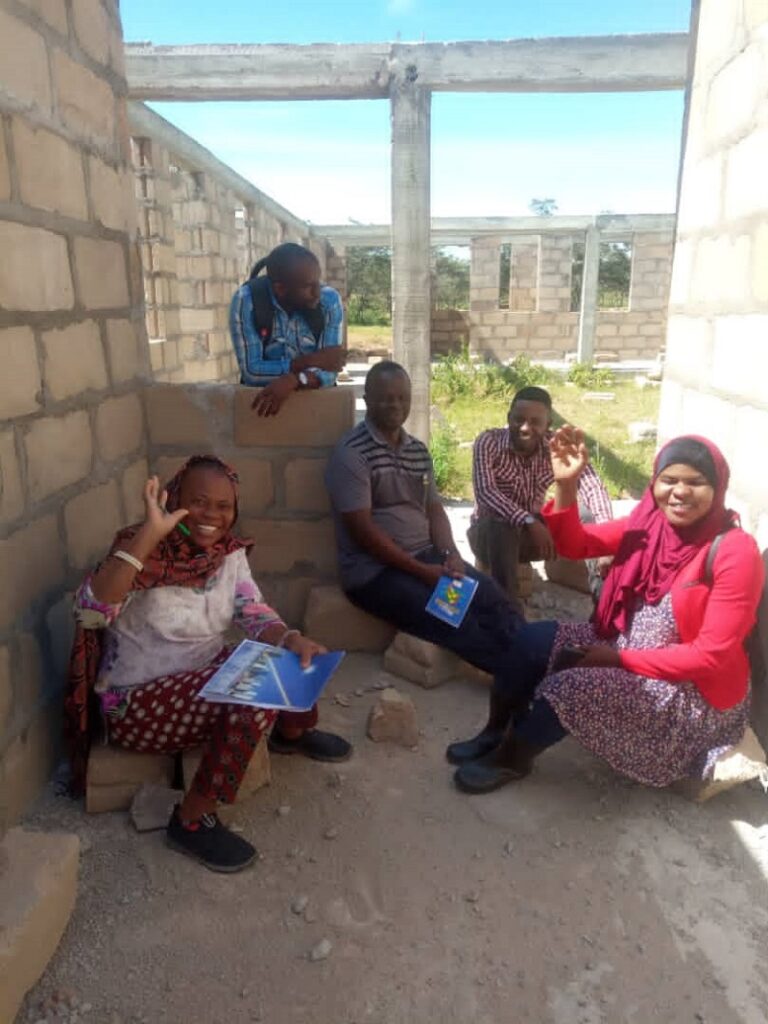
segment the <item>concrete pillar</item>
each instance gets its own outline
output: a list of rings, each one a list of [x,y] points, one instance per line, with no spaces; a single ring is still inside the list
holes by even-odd
[[[597,226],[592,225],[587,228],[585,238],[580,317],[577,350],[577,360],[581,363],[593,363],[594,343],[597,308],[600,236]]]
[[[406,78],[396,80],[391,88],[392,160],[391,182],[392,196],[392,302],[394,359],[404,365],[412,380],[412,410],[407,426],[410,432],[425,442],[429,439],[431,278],[430,249],[430,120],[431,98],[430,92]]]

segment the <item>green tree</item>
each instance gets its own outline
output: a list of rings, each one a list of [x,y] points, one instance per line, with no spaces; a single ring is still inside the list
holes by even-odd
[[[388,325],[391,321],[391,253],[388,247],[351,247],[346,250],[347,286],[347,307],[348,319],[351,324],[368,325]]]
[[[470,280],[470,265],[469,260],[465,260],[443,249],[434,249],[435,291],[433,302],[437,309],[469,309]]]
[[[534,215],[544,217],[551,217],[558,209],[557,201],[553,198],[532,198],[528,205],[530,210]]]

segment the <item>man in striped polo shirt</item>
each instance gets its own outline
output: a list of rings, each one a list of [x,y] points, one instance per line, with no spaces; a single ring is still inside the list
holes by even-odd
[[[335,517],[341,585],[352,603],[411,634],[451,650],[480,669],[501,676],[512,671],[506,655],[511,637],[524,621],[495,582],[463,561],[456,547],[448,519],[435,486],[432,460],[426,446],[403,429],[411,404],[410,379],[401,365],[387,361],[374,365],[365,382],[366,419],[341,439],[330,458],[325,477]],[[426,605],[437,582],[443,574],[471,575],[480,583],[461,625],[457,629],[426,612]],[[499,721],[510,711],[499,710]]]

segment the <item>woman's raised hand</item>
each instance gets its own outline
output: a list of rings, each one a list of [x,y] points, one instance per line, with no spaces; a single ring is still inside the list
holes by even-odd
[[[569,425],[565,425],[556,430],[550,442],[550,451],[554,478],[557,483],[575,483],[589,462],[589,455],[584,439],[584,432],[578,428]]]
[[[159,477],[153,476],[145,483],[143,495],[145,507],[145,517],[144,528],[158,542],[170,534],[176,527],[188,514],[188,509],[179,509],[173,512],[166,512],[167,491],[160,492]]]

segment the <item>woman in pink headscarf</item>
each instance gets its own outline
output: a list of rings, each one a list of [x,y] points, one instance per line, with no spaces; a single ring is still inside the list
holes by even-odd
[[[568,425],[557,431],[551,445],[556,497],[542,511],[560,555],[574,559],[615,556],[592,623],[533,622],[518,632],[510,656],[519,667],[514,693],[493,691],[488,724],[476,738],[448,747],[448,760],[457,765],[456,786],[470,793],[487,792],[529,774],[534,757],[569,733],[615,769],[644,784],[661,787],[691,775],[707,778],[718,754],[742,739],[749,716],[749,665],[743,645],[755,621],[764,579],[763,563],[755,540],[740,528],[736,514],[724,505],[730,470],[718,447],[701,437],[679,437],[663,447],[656,458],[651,485],[630,517],[598,525],[581,524],[578,513],[577,482],[589,460],[582,432]]]

